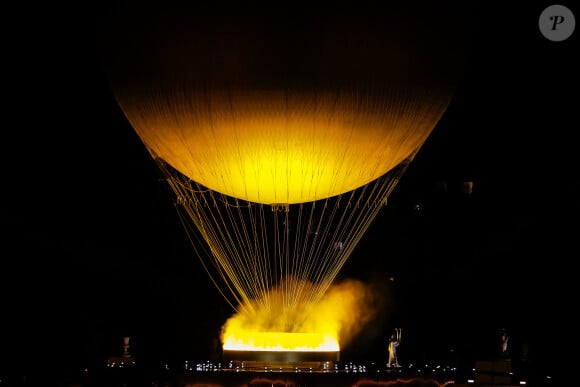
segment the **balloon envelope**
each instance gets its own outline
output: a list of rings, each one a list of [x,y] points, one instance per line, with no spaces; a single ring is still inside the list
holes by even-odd
[[[424,143],[449,104],[453,91],[452,73],[457,69],[456,42],[416,11],[388,10],[367,10],[359,12],[293,13],[284,17],[267,11],[239,14],[207,7],[180,12],[152,10],[128,15],[113,34],[110,66],[116,98],[131,124],[151,153],[191,179],[210,189],[232,197],[263,204],[289,204],[315,201],[351,191],[382,176],[411,155]],[[446,20],[435,19],[439,26]]]

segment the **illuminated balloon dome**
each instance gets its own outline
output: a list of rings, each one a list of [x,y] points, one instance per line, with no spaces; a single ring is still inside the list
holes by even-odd
[[[144,142],[157,155],[183,174],[215,191],[244,200],[265,204],[310,202],[351,191],[376,179],[393,168],[420,147],[444,111],[449,96],[440,96],[438,100],[428,96],[404,95],[395,100],[389,95],[378,95],[369,100],[357,86],[347,91],[324,91],[248,90],[214,90],[207,92],[190,91],[178,96],[164,94],[137,101],[120,99],[127,116]]]
[[[177,11],[169,9],[132,9],[122,18],[110,44],[118,49],[113,57],[112,83],[117,100],[132,125],[149,150],[184,175],[210,189],[232,197],[263,204],[288,204],[315,201],[351,191],[382,176],[411,155],[423,144],[448,106],[454,89],[450,77],[457,68],[454,43],[457,39],[441,33],[414,9],[409,15],[398,9],[335,12],[298,9],[275,12],[265,9],[214,8],[207,6]]]

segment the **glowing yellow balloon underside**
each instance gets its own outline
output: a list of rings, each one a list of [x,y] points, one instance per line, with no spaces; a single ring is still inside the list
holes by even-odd
[[[129,99],[119,98],[119,102],[131,124],[150,151],[191,179],[213,190],[232,197],[263,204],[290,204],[308,202],[330,197],[354,190],[383,175],[420,148],[437,123],[448,104],[448,98],[389,91],[378,95],[366,94],[354,89],[347,93],[315,92],[289,94],[283,91],[225,91],[145,94]]]

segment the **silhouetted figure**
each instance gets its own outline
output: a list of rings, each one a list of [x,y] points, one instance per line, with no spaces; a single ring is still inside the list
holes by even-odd
[[[500,342],[501,346],[500,348],[500,352],[503,357],[508,356],[508,345],[509,337],[505,328],[500,329]]]
[[[388,353],[389,355],[388,360],[387,367],[400,367],[397,356],[397,348],[401,341],[401,328],[395,328],[395,331],[391,335],[388,341]]]

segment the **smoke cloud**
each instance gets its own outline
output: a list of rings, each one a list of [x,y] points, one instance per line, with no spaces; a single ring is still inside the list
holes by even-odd
[[[236,336],[241,332],[276,332],[299,333],[314,333],[333,337],[339,344],[341,349],[347,346],[372,322],[380,321],[388,305],[389,296],[386,286],[379,281],[372,281],[368,283],[353,279],[346,279],[333,284],[324,294],[317,303],[312,301],[306,296],[313,294],[314,286],[310,283],[292,278],[288,278],[270,291],[260,299],[239,307],[238,312],[228,319],[222,328],[222,342],[226,342],[227,337]],[[302,295],[307,295],[296,299],[288,299],[289,289],[300,289]]]

